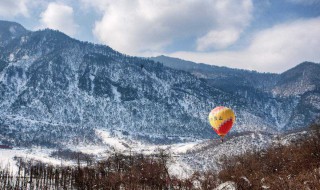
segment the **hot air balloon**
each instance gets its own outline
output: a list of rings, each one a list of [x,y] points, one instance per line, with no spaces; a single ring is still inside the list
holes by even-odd
[[[212,127],[217,134],[221,137],[221,140],[223,143],[223,139],[225,135],[229,132],[235,122],[235,115],[232,109],[223,106],[219,106],[215,108],[209,113],[209,121]]]

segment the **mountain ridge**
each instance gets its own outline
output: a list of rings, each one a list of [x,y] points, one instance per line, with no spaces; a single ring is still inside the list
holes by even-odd
[[[15,22],[5,21],[4,20],[0,20],[0,47],[5,46],[10,40],[18,37],[28,32],[21,24]]]

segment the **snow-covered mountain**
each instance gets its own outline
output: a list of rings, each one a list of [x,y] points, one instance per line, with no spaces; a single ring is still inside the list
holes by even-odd
[[[250,106],[266,111],[265,116],[270,119],[277,127],[277,129],[285,130],[289,130],[302,127],[307,125],[315,119],[319,117],[320,99],[320,64],[309,62],[304,62],[289,70],[280,74],[268,73],[260,73],[253,71],[242,70],[203,64],[165,56],[151,57],[150,59],[162,63],[166,66],[179,70],[183,70],[188,72],[203,79],[220,90],[234,94],[241,98],[245,98]]]
[[[212,77],[203,78],[186,71],[174,69],[148,59],[128,56],[120,53],[107,46],[91,44],[73,39],[60,32],[48,29],[34,32],[26,30],[20,24],[3,21],[0,22],[0,144],[19,146],[39,145],[51,147],[62,147],[72,144],[102,144],[104,139],[99,137],[99,131],[106,130],[110,136],[118,136],[148,142],[162,144],[212,138],[216,136],[212,130],[207,120],[208,113],[214,106],[221,105],[232,107],[235,111],[238,119],[232,132],[238,132],[259,131],[273,133],[287,129],[303,127],[320,114],[319,97],[319,88],[313,88],[299,95],[287,96],[278,95],[275,87],[281,88],[281,76],[273,74],[263,74],[241,70],[237,70],[240,74],[235,77],[233,83],[231,78],[226,76],[225,84],[233,84],[234,90],[219,84],[220,79]],[[260,85],[237,85],[242,74],[253,73],[252,76],[267,78],[266,82]],[[303,112],[303,105],[308,105],[310,109],[307,113]],[[311,94],[304,98],[305,93]],[[219,71],[220,75],[226,75]]]
[[[252,71],[240,69],[235,69],[231,68],[192,62],[176,58],[165,56],[161,55],[163,56],[153,57],[149,59],[162,63],[166,66],[179,70],[183,70],[193,74],[194,75],[207,80],[213,85],[218,88],[228,91],[234,91],[238,89],[245,88],[253,87],[257,89],[269,89],[276,84],[279,77],[277,74],[271,73],[259,73],[255,71]]]
[[[273,93],[277,95],[284,96],[299,96],[304,95],[311,92],[311,93],[319,91],[320,85],[320,65],[310,62],[304,62],[293,68],[281,74],[275,86],[273,87],[272,92]]]

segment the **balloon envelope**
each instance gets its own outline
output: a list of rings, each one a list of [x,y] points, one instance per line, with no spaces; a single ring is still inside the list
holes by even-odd
[[[214,108],[209,114],[209,121],[211,125],[214,130],[219,136],[224,137],[230,130],[235,121],[235,115],[232,109],[226,107],[221,106]]]

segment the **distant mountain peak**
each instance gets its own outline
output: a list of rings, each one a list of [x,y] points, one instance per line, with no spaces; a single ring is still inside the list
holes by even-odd
[[[23,27],[23,26],[15,22],[6,21],[0,20],[0,47],[6,45],[9,41],[22,35],[29,31]]]
[[[273,88],[273,93],[278,95],[285,96],[292,96],[301,95],[307,92],[313,91],[319,88],[320,88],[320,75],[319,77],[320,69],[320,64],[309,62],[303,62],[281,74],[279,79],[274,89]]]
[[[8,21],[0,20],[0,27],[1,29],[8,28],[13,26],[21,28],[25,30],[26,30],[22,25],[16,22],[10,21]]]
[[[288,72],[297,71],[301,71],[307,69],[320,68],[320,64],[318,63],[311,62],[307,61],[303,62],[299,64],[285,72],[284,73]]]
[[[303,75],[309,75],[309,77],[307,78],[314,77],[318,77],[316,74],[320,72],[320,64],[311,62],[303,62],[281,74],[283,79],[288,78],[292,78],[292,80],[297,80],[297,78],[302,76]]]

